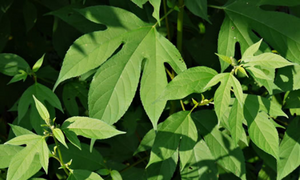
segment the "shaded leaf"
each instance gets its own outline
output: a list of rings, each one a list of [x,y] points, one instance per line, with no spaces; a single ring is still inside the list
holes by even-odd
[[[237,145],[242,136],[245,132],[243,126],[242,126],[244,118],[243,111],[243,107],[242,107],[238,104],[238,100],[236,99],[235,99],[232,107],[229,114],[228,120],[228,124],[230,129],[229,129],[233,140]]]
[[[246,179],[246,175],[245,162],[242,150],[234,143],[230,137],[218,130],[217,125],[217,118],[213,111],[205,110],[201,110],[203,111],[198,111],[192,114],[192,117],[199,130],[198,130],[204,138],[204,139],[212,154],[215,159],[223,168],[231,172],[236,176],[244,180]]]
[[[173,155],[177,150],[180,143],[181,145],[179,148],[179,154],[181,158],[181,166],[184,167],[187,161],[192,154],[192,150],[196,142],[198,137],[196,128],[194,123],[190,116],[190,111],[181,111],[170,116],[163,122],[162,126],[158,131],[152,148],[149,162],[147,166],[148,168],[152,164],[158,162],[168,159],[173,156]]]
[[[204,140],[200,140],[194,147],[193,150],[193,154],[189,160],[187,166],[181,172],[181,178],[184,180],[204,180],[206,179],[217,180],[218,171],[217,166],[215,163],[215,160],[210,151]]]
[[[165,160],[154,163],[147,167],[147,180],[158,180],[171,179],[176,169],[176,167],[178,160],[178,151],[176,151],[171,157]]]
[[[19,73],[19,70],[24,70],[25,72],[29,72],[30,68],[28,64],[24,59],[19,56],[15,54],[5,53],[1,53],[0,56],[0,72],[6,75],[10,76],[14,76]]]
[[[279,149],[279,156],[278,167],[277,172],[278,170],[278,178],[276,179],[281,179],[285,177],[298,167],[299,167],[300,163],[300,131],[299,133],[300,123],[299,118],[294,118],[292,122],[289,125],[286,131],[283,139],[281,142]]]
[[[210,22],[208,18],[207,11],[207,0],[185,0],[185,4],[188,9],[194,14],[204,19],[209,22]]]
[[[275,159],[279,159],[279,140],[278,133],[275,127],[271,122],[268,115],[264,112],[258,110],[260,109],[258,99],[253,96],[252,97],[248,96],[245,101],[244,112],[244,116],[247,121],[248,126],[248,130],[250,138],[257,146],[267,153],[272,155]]]

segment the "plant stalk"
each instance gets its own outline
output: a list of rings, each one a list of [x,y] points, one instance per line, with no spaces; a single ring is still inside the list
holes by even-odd
[[[177,49],[178,49],[181,54],[182,52],[182,47],[183,31],[183,23],[184,7],[184,0],[179,0],[178,4],[179,10],[177,21]]]
[[[57,147],[57,149],[59,157],[60,163],[63,169],[67,175],[68,177],[69,175],[69,173],[66,166],[63,161],[61,152],[59,146],[59,144],[55,137],[53,135],[53,138]]]

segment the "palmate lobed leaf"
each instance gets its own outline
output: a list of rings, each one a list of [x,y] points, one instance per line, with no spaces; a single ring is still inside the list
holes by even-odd
[[[234,77],[232,73],[222,73],[213,77],[207,84],[204,88],[205,89],[206,89],[215,85],[220,82],[221,82],[220,86],[218,88],[215,93],[214,97],[214,101],[216,113],[220,122],[222,122],[227,121],[225,116],[227,111],[229,111],[230,99],[231,99],[230,94],[231,88],[233,88],[233,91],[238,101],[239,106],[243,106],[244,103],[243,92],[240,82]]]
[[[300,33],[297,29],[300,28],[300,19],[294,16],[279,12],[275,12],[262,10],[259,6],[270,3],[270,2],[256,0],[250,1],[244,0],[239,1],[235,1],[224,6],[224,10],[228,18],[234,22],[239,22],[241,26],[246,27],[241,30],[241,34],[248,34],[249,31],[253,30],[258,33],[258,34],[284,57],[288,59],[293,62],[299,62],[300,57],[298,51],[299,51],[300,41],[299,39]],[[234,41],[227,41],[229,46],[233,48]],[[252,38],[248,39],[249,41],[254,40],[256,36],[251,33]],[[241,47],[245,46],[245,42],[239,41]],[[219,52],[221,54],[228,55],[223,53]],[[285,4],[284,1],[280,3]],[[286,26],[282,26],[283,23]]]
[[[144,108],[152,123],[154,128],[156,129],[158,119],[163,111],[166,101],[162,101],[155,104],[153,102],[161,93],[164,88],[167,84],[167,79],[163,64],[166,63],[170,64],[177,74],[186,69],[185,65],[180,54],[173,44],[158,33],[155,28],[150,25],[143,22],[133,14],[124,10],[117,8],[105,6],[93,6],[95,7],[86,8],[80,11],[86,18],[95,23],[105,24],[108,30],[89,33],[79,38],[70,48],[67,53],[58,79],[55,85],[55,87],[64,80],[81,75],[86,72],[99,66],[110,57],[121,44],[123,45],[121,49],[99,68],[92,81],[89,93],[89,110],[90,116],[104,121],[110,124],[112,124],[119,120],[122,115],[126,112],[133,98],[137,88],[142,68],[143,68],[143,73],[140,92],[142,101]],[[142,65],[144,60],[144,68]]]
[[[23,134],[25,135],[18,136],[5,143],[5,144],[16,145],[21,145],[26,144],[26,147],[24,148],[15,155],[11,160],[8,171],[7,179],[10,180],[19,179],[24,179],[25,180],[34,175],[42,166],[46,173],[48,172],[49,158],[50,151],[49,150],[45,140],[45,137],[34,134]]]

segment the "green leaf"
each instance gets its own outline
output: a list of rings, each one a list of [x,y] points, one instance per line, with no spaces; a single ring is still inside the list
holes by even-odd
[[[246,62],[245,67],[250,66],[258,66],[270,68],[272,69],[279,68],[287,66],[293,65],[293,63],[291,63],[282,57],[276,54],[270,53],[264,53],[259,55],[251,57],[252,58],[243,59],[243,62]]]
[[[37,72],[40,68],[42,66],[45,54],[33,65],[32,70],[33,72]]]
[[[85,109],[88,109],[88,101],[87,103],[88,95],[88,91],[87,86],[85,83],[81,82],[78,82],[74,81],[76,82],[71,82],[64,85],[63,92],[63,96],[62,98],[67,111],[72,116],[78,116],[79,114],[79,105],[76,100],[78,98]]]
[[[181,172],[181,176],[182,180],[191,180],[206,179],[217,180],[218,172],[217,166],[215,162],[215,160],[210,151],[204,140],[200,140],[194,147],[193,150],[193,154],[189,160],[187,166]]]
[[[76,135],[80,135],[85,137],[87,138],[102,139],[106,139],[120,134],[124,134],[126,132],[119,131],[110,125],[98,119],[95,119],[87,117],[75,117],[77,116],[69,118],[67,120],[66,119],[61,127],[61,128],[64,132],[66,130],[74,132]]]
[[[208,18],[207,11],[207,0],[185,0],[185,4],[186,6],[193,14],[202,18],[209,22],[210,22]]]
[[[9,124],[13,132],[16,136],[19,136],[27,134],[35,134],[33,132],[20,126],[15,125],[11,124]]]
[[[259,48],[261,45],[263,39],[260,39],[259,41],[253,44],[246,49],[242,56],[242,57],[241,61],[248,62],[250,57],[250,60],[254,55],[259,49]]]
[[[248,48],[255,42],[259,41],[260,37],[259,39],[253,32],[248,30],[248,26],[243,21],[243,19],[237,18],[233,18],[225,14],[225,18],[223,22],[219,33],[218,44],[218,54],[221,54],[230,57],[234,57],[235,53],[236,43],[239,43],[242,55],[246,50]],[[230,64],[224,62],[220,59],[221,68],[221,72],[223,72],[229,65]],[[259,52],[261,52],[270,51],[268,46],[267,46],[264,42],[261,47]]]
[[[263,111],[259,111],[260,107],[258,99],[253,96],[252,97],[248,96],[245,101],[244,112],[244,116],[247,121],[248,126],[248,130],[250,138],[257,146],[267,153],[271,155],[276,159],[278,160],[279,156],[279,140],[278,133],[276,129],[269,119],[269,116]]]
[[[84,180],[82,179],[87,180],[103,180],[103,178],[97,174],[91,171],[78,169],[74,169],[70,174],[67,180]]]
[[[35,6],[28,0],[26,0],[23,7],[23,16],[25,21],[26,29],[27,32],[33,27],[36,22],[37,18],[37,10]]]
[[[238,101],[239,100],[235,99],[232,107],[229,114],[228,120],[228,124],[230,129],[229,130],[231,134],[232,138],[234,142],[234,143],[238,144],[238,143],[242,136],[245,132],[243,126],[244,115],[243,114],[243,107],[239,106]]]
[[[231,172],[236,176],[244,180],[246,179],[245,161],[242,150],[237,146],[229,136],[225,134],[218,130],[217,125],[217,120],[216,116],[214,112],[209,110],[201,110],[203,111],[198,111],[192,114],[192,117],[196,125],[208,146],[212,155],[223,168]]]
[[[81,6],[77,3],[77,4],[66,5],[59,9],[48,13],[45,15],[52,15],[59,18],[68,24],[75,28],[80,32],[83,33],[87,33],[99,30],[102,30],[106,28],[103,25],[92,22],[83,17],[76,9],[83,7]]]
[[[50,153],[44,137],[38,135],[32,134],[26,134],[24,135],[18,136],[5,143],[6,144],[17,145],[21,145],[26,144],[26,147],[22,149],[22,150],[13,157],[9,165],[7,179],[10,180],[18,179],[25,180],[34,175],[42,166],[46,173],[47,173],[48,169],[49,159],[49,155]]]
[[[237,79],[230,73],[223,73],[217,75],[206,85],[205,89],[209,87],[213,86],[219,82],[221,82],[221,84],[217,90],[216,91],[214,97],[215,110],[218,117],[218,118],[221,122],[225,120],[224,117],[225,119],[226,112],[229,112],[230,98],[230,94],[231,88],[232,88],[240,106],[244,105],[243,92],[241,85]]]
[[[216,71],[212,69],[207,67],[199,66],[200,67],[196,67],[190,68],[184,71],[175,77],[166,87],[163,91],[161,95],[158,99],[158,101],[161,100],[167,100],[182,99],[188,95],[192,94],[193,93],[200,93],[204,92],[204,88],[207,84],[213,77],[217,75]]]
[[[48,111],[46,107],[33,95],[32,95],[35,102],[36,107],[39,114],[46,123],[46,124],[50,125],[50,116]]]
[[[142,8],[142,5],[146,3],[148,1],[149,1],[152,6],[153,6],[154,10],[152,15],[157,21],[160,26],[160,18],[159,14],[161,2],[161,0],[131,0],[133,2],[141,8]]]
[[[68,148],[67,144],[66,144],[64,135],[62,131],[58,128],[55,128],[51,131],[53,131],[53,134],[55,138],[67,148]]]
[[[118,171],[114,170],[113,169],[110,173],[112,178],[112,180],[122,180],[122,177]]]
[[[259,5],[266,5],[281,6],[293,6],[300,5],[300,2],[297,0],[282,1],[280,0],[260,0]]]
[[[181,111],[173,114],[164,121],[161,128],[158,131],[152,148],[149,162],[147,166],[148,168],[152,164],[168,159],[173,156],[173,155],[177,150],[179,145],[179,154],[181,161],[181,166],[183,169],[192,154],[192,150],[198,138],[196,126],[190,116],[190,111]]]
[[[96,68],[109,58],[118,48],[119,46],[123,44],[122,48],[98,69],[91,83],[89,94],[89,112],[91,117],[101,119],[107,123],[112,124],[119,120],[124,114],[128,108],[134,96],[139,81],[142,63],[144,60],[144,66],[140,92],[143,106],[155,129],[159,117],[163,110],[166,103],[165,101],[160,102],[153,106],[153,101],[157,99],[167,84],[167,79],[163,63],[169,63],[175,71],[178,74],[186,68],[185,64],[181,61],[181,56],[175,46],[157,32],[156,29],[143,22],[133,14],[119,8],[103,6],[94,6],[80,11],[86,18],[93,22],[107,25],[107,30],[90,33],[83,36],[76,40],[67,53],[58,79],[55,86],[65,80],[85,73],[92,69]]]
[[[176,169],[177,164],[178,160],[178,151],[176,151],[171,157],[165,160],[154,163],[147,167],[147,180],[158,180],[171,179]]]
[[[70,143],[67,143],[68,149],[64,146],[60,146],[60,148],[62,155],[63,161],[66,162],[72,161],[71,165],[69,167],[72,169],[83,169],[91,171],[94,171],[105,167],[104,161],[102,156],[97,149],[93,149],[92,153],[91,151],[90,153],[89,145],[84,143],[81,143],[81,150],[74,146]],[[49,146],[49,148],[50,148],[52,152],[55,145],[55,144]]]
[[[68,129],[64,129],[63,131],[69,141],[76,147],[80,150],[81,150],[81,147],[80,142],[77,136],[73,131],[69,131]]]
[[[276,179],[282,179],[285,177],[297,168],[300,164],[299,154],[300,150],[300,131],[299,133],[300,123],[299,119],[298,117],[293,119],[291,123],[289,125],[281,142],[279,149],[279,156],[278,167],[277,172],[278,170],[278,178]]]
[[[12,158],[19,152],[23,149],[23,147],[12,145],[5,144],[1,144],[0,147],[0,160],[1,158],[0,165],[1,170],[2,168],[6,168],[8,167],[10,163]]]
[[[286,67],[279,69],[276,75],[275,81],[274,81],[277,86],[278,86],[280,91],[285,91],[296,90],[300,89],[300,65],[296,65],[292,66]]]
[[[232,61],[230,57],[223,55],[215,53],[219,58],[230,65],[232,64]]]
[[[19,56],[15,54],[5,53],[1,53],[0,56],[0,72],[4,74],[4,75],[13,76],[14,76],[19,73],[19,70],[22,70],[26,72],[29,72],[30,68],[28,64],[24,59]]]
[[[240,32],[248,34],[248,32],[253,30],[269,44],[280,53],[279,54],[293,62],[300,62],[300,54],[298,53],[300,44],[299,38],[300,32],[296,30],[300,28],[300,19],[295,16],[280,12],[262,10],[259,6],[261,4],[259,0],[250,1],[244,0],[240,0],[233,3],[226,4],[224,7],[225,12],[230,19],[234,20],[235,23],[240,23],[240,25],[246,27]],[[239,42],[241,46],[245,45],[241,42]],[[287,24],[283,27],[282,24]],[[223,53],[219,52],[221,54],[228,55]]]
[[[37,110],[36,109],[34,100],[32,97],[33,94],[41,103],[45,104],[45,102],[47,102],[52,106],[47,106],[47,110],[51,113],[52,111],[52,117],[54,117],[53,115],[54,111],[54,107],[62,111],[62,108],[60,102],[58,98],[50,89],[45,86],[38,83],[35,83],[35,84],[29,87],[22,95],[19,101],[18,108],[18,121],[20,122],[30,108],[28,107],[31,107],[30,116],[30,120],[33,127],[38,133],[43,133],[43,131],[40,125],[44,124],[44,120],[40,117]]]
[[[140,143],[139,147],[137,149],[134,153],[134,155],[135,155],[140,152],[147,151],[145,150],[150,150],[152,147],[153,146],[156,135],[156,133],[154,129],[150,129],[152,130],[149,130],[143,138],[141,142]],[[161,128],[163,123],[159,123],[161,124],[158,124],[158,131]]]
[[[19,73],[15,75],[14,76],[9,82],[8,84],[9,84],[20,81],[21,80],[23,80],[23,83],[25,81],[27,77],[27,73],[25,71],[21,70],[19,70]]]

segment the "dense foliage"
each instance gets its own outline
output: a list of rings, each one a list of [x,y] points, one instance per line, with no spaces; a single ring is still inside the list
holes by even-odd
[[[86,179],[97,180],[106,179],[121,180],[218,179],[287,179],[298,179],[300,174],[300,112],[300,0],[116,0],[0,0],[0,82],[1,86],[0,125],[0,179],[17,180],[36,179]]]

